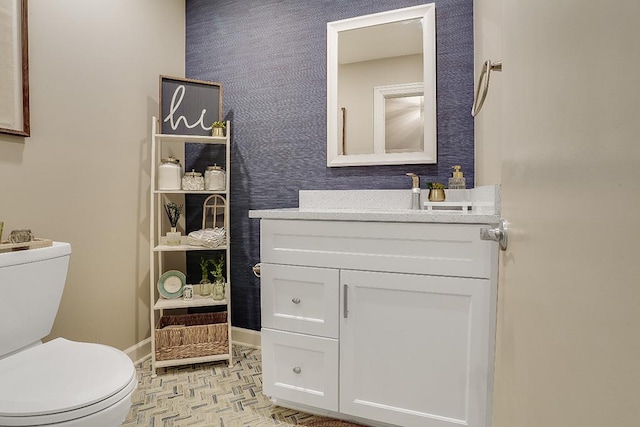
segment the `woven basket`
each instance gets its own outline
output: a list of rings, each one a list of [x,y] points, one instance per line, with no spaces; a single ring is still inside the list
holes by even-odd
[[[223,312],[166,316],[162,316],[159,320],[155,330],[156,357],[157,361],[201,357],[228,353],[229,349],[228,335],[227,312]],[[172,325],[179,325],[171,328],[164,328]]]

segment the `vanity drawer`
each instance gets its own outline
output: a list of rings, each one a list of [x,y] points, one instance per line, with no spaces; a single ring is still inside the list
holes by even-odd
[[[334,411],[338,411],[338,340],[272,330],[263,328],[261,332],[262,358],[263,366],[269,367],[263,371],[263,393],[271,398],[287,400],[322,409]]]
[[[335,269],[290,266],[261,263],[261,318],[263,327],[332,338],[338,338],[339,304],[339,271]]]
[[[489,278],[491,274],[492,257],[497,251],[497,243],[480,240],[480,228],[488,226],[476,224],[416,223],[291,220],[263,219],[261,223],[261,261],[268,263],[301,265],[377,271],[482,278]]]

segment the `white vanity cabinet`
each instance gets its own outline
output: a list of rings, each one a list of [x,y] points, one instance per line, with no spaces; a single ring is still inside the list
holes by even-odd
[[[488,224],[470,224],[276,219],[263,217],[261,221],[261,261],[263,392],[279,405],[360,421],[370,425],[393,425],[407,427],[488,426],[492,378],[498,243],[480,240],[480,229]]]

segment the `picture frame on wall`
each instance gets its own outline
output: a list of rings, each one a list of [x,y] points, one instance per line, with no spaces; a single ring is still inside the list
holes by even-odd
[[[212,122],[222,121],[222,83],[190,79],[160,75],[160,129],[163,134],[197,135],[204,136],[210,136],[212,132]]]
[[[0,49],[0,93],[0,133],[26,137],[30,136],[29,83],[28,48],[28,0],[2,0],[0,4]]]

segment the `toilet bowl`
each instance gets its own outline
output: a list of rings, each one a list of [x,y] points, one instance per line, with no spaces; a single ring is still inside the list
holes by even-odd
[[[75,342],[62,338],[43,343],[39,340],[49,334],[57,310],[64,285],[71,248],[67,243],[56,243],[50,248],[34,249],[17,253],[0,254],[0,292],[8,296],[7,290],[20,288],[20,298],[0,298],[0,313],[6,313],[0,324],[0,426],[117,427],[124,421],[131,405],[131,397],[137,385],[136,370],[130,358],[120,350],[101,344]]]

